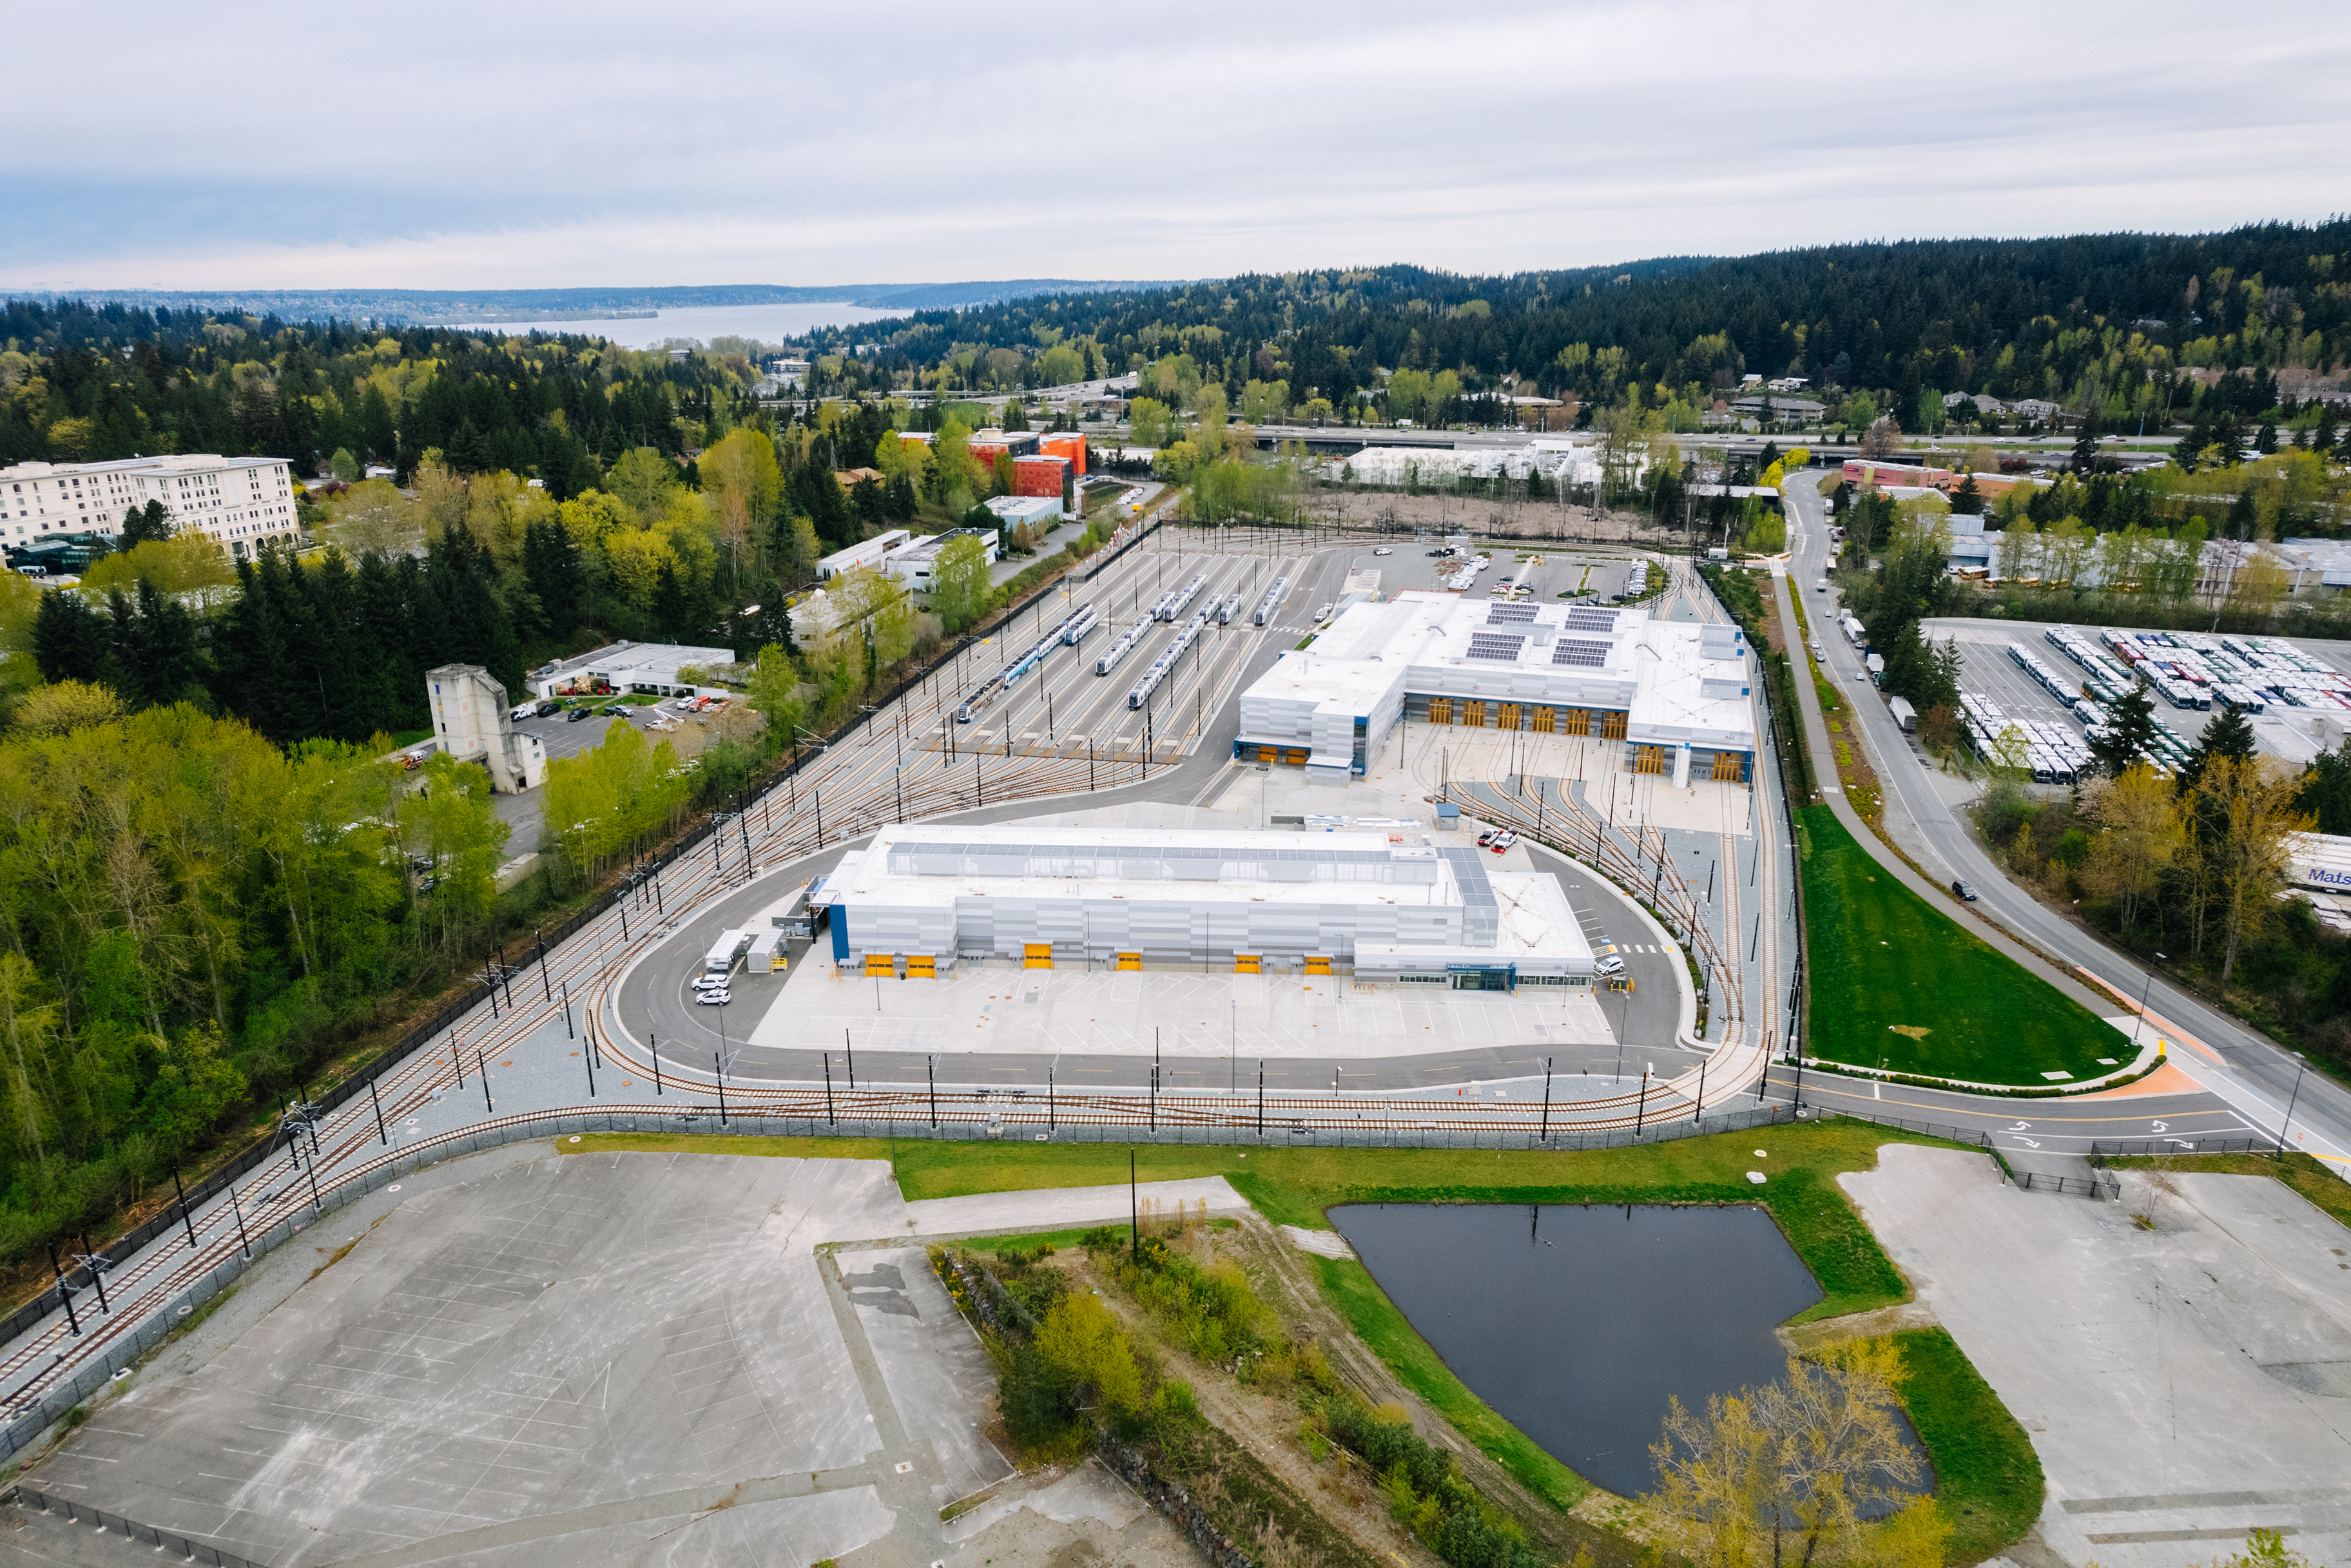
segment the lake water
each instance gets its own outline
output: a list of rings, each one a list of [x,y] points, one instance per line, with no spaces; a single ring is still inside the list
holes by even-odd
[[[1552,1455],[1601,1486],[1631,1496],[1655,1488],[1648,1446],[1659,1440],[1669,1396],[1702,1411],[1709,1396],[1780,1380],[1788,1359],[1773,1328],[1822,1299],[1821,1290],[1765,1212],[1750,1207],[1364,1205],[1333,1207],[1329,1216],[1379,1284],[1463,1383]]]
[[[691,339],[705,343],[719,336],[743,337],[774,344],[820,327],[852,325],[904,314],[873,309],[845,303],[807,302],[739,306],[668,308],[653,317],[551,321],[482,323],[483,328],[509,335],[524,335],[533,330],[601,337],[626,348],[643,349],[657,347],[671,339]]]

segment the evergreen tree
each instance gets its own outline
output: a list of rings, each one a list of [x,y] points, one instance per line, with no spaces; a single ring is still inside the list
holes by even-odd
[[[2207,724],[2195,747],[2191,749],[2179,774],[2177,785],[2182,795],[2193,791],[2208,764],[2215,758],[2225,757],[2241,762],[2253,755],[2255,743],[2249,718],[2243,711],[2231,705],[2220,707]]]
[[[42,594],[32,629],[32,653],[43,680],[53,683],[68,679],[95,683],[105,680],[111,639],[110,623],[77,592],[55,591]]]
[[[2072,466],[2077,473],[2087,475],[2095,469],[2098,452],[2098,441],[2102,432],[2101,423],[2096,413],[2093,413],[2085,417],[2077,434],[2071,458]]]
[[[543,520],[531,523],[526,529],[522,558],[526,583],[538,602],[541,625],[548,636],[568,638],[580,623],[581,601],[586,586],[584,569],[577,542],[559,522]]]
[[[360,400],[354,433],[366,454],[381,461],[390,462],[396,455],[399,444],[392,409],[381,388],[371,382]]]
[[[691,612],[688,594],[671,560],[664,560],[660,566],[650,606],[650,613],[659,635],[665,641],[675,643],[691,642],[689,622]]]
[[[2314,813],[2317,819],[2315,831],[2323,834],[2351,835],[2351,737],[2336,749],[2321,753],[2308,768],[2297,803],[2301,810]],[[2351,961],[2344,965],[2345,972],[2351,973]]]
[[[2158,726],[2147,681],[2140,678],[2108,708],[2106,733],[2090,738],[2087,746],[2099,770],[2111,777],[2116,776],[2151,753]]]
[[[2185,472],[2196,471],[2200,454],[2213,441],[2210,412],[2200,407],[2197,412],[2189,430],[2175,445],[2172,455],[2172,463]]]
[[[130,507],[125,512],[120,538],[120,548],[127,551],[144,542],[162,541],[170,537],[170,526],[167,513],[161,500],[151,500],[142,507]]]
[[[2229,507],[2224,537],[2239,540],[2252,540],[2258,528],[2258,514],[2254,498],[2249,487],[2241,486]]]

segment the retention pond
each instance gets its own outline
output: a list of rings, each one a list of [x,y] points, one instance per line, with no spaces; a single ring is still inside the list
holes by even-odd
[[[1614,1492],[1635,1495],[1655,1487],[1648,1447],[1659,1439],[1670,1396],[1702,1411],[1709,1396],[1779,1380],[1787,1362],[1774,1327],[1823,1298],[1823,1292],[1766,1212],[1750,1207],[1367,1205],[1333,1207],[1329,1216],[1383,1290],[1468,1387],[1560,1461]]]

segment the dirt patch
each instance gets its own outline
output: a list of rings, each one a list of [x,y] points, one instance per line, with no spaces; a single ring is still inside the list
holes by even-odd
[[[1792,1354],[1807,1354],[1847,1341],[1881,1337],[1909,1329],[1936,1326],[1938,1322],[1930,1306],[1915,1300],[1860,1313],[1783,1327],[1777,1333]]]
[[[1499,500],[1479,497],[1369,491],[1324,491],[1307,497],[1306,509],[1311,517],[1336,527],[1445,532],[1468,531],[1480,536],[1552,541],[1610,543],[1657,549],[1680,548],[1687,542],[1681,529],[1656,528],[1646,513],[1610,510],[1596,514],[1589,506],[1546,501]]]

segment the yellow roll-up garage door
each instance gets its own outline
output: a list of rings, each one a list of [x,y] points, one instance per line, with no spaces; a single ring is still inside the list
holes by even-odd
[[[896,969],[894,955],[867,954],[864,962],[864,973],[869,976],[894,976]]]
[[[935,955],[909,955],[906,963],[906,977],[936,978]]]
[[[1032,943],[1024,945],[1024,967],[1050,969],[1053,966],[1051,944],[1048,943],[1041,944]]]
[[[1123,952],[1116,955],[1116,969],[1140,971],[1143,967],[1141,952]]]
[[[1236,954],[1234,963],[1234,973],[1254,974],[1261,973],[1260,955]]]
[[[1328,956],[1316,956],[1309,955],[1304,959],[1304,973],[1310,976],[1319,975],[1327,976],[1332,972],[1331,967],[1332,961]]]

